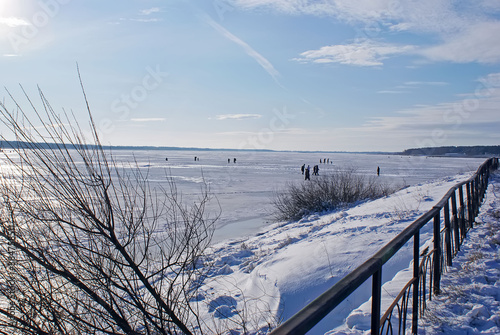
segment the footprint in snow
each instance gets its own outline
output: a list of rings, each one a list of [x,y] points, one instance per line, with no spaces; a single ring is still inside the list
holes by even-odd
[[[214,317],[221,319],[229,318],[233,316],[237,313],[236,307],[237,305],[237,301],[233,297],[229,296],[221,296],[209,302],[209,313],[214,313]]]
[[[223,256],[215,262],[215,267],[220,267],[226,265],[233,266],[241,264],[244,260],[246,258],[253,256],[254,254],[255,253],[250,250],[246,249],[244,249],[225,256]]]

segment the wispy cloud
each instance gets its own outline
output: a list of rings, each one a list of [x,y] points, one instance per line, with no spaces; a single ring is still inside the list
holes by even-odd
[[[447,61],[458,63],[467,63],[474,62],[486,64],[500,64],[500,34],[494,33],[500,31],[500,6],[496,0],[479,0],[475,2],[463,2],[458,5],[447,0],[402,1],[382,0],[324,0],[320,2],[312,0],[228,0],[234,7],[249,10],[266,9],[288,14],[298,15],[303,14],[307,15],[328,16],[353,25],[362,36],[371,37],[369,33],[359,28],[359,23],[378,27],[377,38],[383,38],[386,31],[392,33],[406,31],[418,34],[429,34],[434,36],[435,46],[421,45],[417,53],[432,62]],[[317,63],[335,63],[365,66],[380,66],[385,57],[400,53],[398,49],[393,52],[395,45],[387,45],[381,49],[365,44],[353,44],[328,46],[302,54],[300,60],[311,60]]]
[[[268,60],[249,45],[245,42],[230,32],[207,15],[202,15],[203,19],[212,27],[224,37],[238,45],[243,48],[247,55],[251,57],[272,77],[275,81],[279,83],[277,79],[280,74]]]
[[[165,121],[165,118],[133,118],[129,120],[133,122],[160,122]]]
[[[496,87],[500,87],[500,73],[492,73],[478,79],[477,82],[481,83],[484,87],[489,88]]]
[[[500,83],[482,82],[483,84],[478,86],[474,93],[469,94],[467,98],[461,99],[451,102],[442,103],[434,105],[415,106],[414,108],[399,111],[395,116],[387,116],[373,117],[360,128],[359,131],[408,131],[407,136],[420,133],[425,134],[431,133],[438,137],[444,137],[440,134],[456,132],[461,132],[466,133],[481,128],[481,125],[495,124],[496,127],[500,122],[497,116],[500,105]],[[484,138],[490,137],[499,132],[493,127],[482,127],[485,129]]]
[[[445,86],[450,84],[446,82],[428,81],[408,81],[400,85],[396,86],[392,89],[381,90],[376,93],[383,94],[400,94],[411,93],[411,92],[421,88],[421,87],[438,86]]]
[[[121,18],[117,21],[111,22],[109,23],[112,24],[118,25],[124,22],[128,22],[129,21],[133,22],[148,23],[155,22],[159,22],[164,21],[160,18],[156,17],[148,17],[153,14],[161,12],[161,9],[158,7],[153,7],[146,9],[140,10],[138,14],[135,14],[136,17],[132,18]]]
[[[265,8],[283,13],[296,15],[302,14],[333,17],[346,22],[358,22],[371,23],[375,21],[382,22],[390,29],[394,31],[412,30],[427,31],[432,31],[441,33],[452,32],[463,27],[465,15],[457,12],[458,6],[447,0],[400,1],[384,0],[325,0],[321,1],[313,0],[226,0],[233,6],[247,10]]]
[[[458,63],[464,63],[475,62],[489,64],[496,64],[500,63],[500,34],[496,33],[500,31],[500,21],[482,22],[467,26],[465,31],[447,38],[442,44],[424,49],[420,52],[425,57],[434,61],[450,61]]]
[[[498,129],[500,129],[500,121],[497,115],[500,108],[500,73],[493,73],[477,80],[477,87],[466,97],[447,102],[431,105],[416,105],[411,108],[399,111],[394,114],[374,117],[367,120],[362,126],[336,129],[335,133],[339,137],[339,141],[346,141],[350,138],[363,139],[364,142],[381,147],[389,148],[393,147],[397,150],[412,147],[451,145],[498,144]],[[393,138],[399,138],[396,144]]]
[[[404,85],[411,86],[445,86],[450,84],[446,82],[425,81],[407,81],[409,82],[405,82]]]
[[[6,25],[7,26],[13,28],[21,26],[30,26],[31,24],[26,20],[22,18],[16,17],[1,17],[0,20],[0,24]]]
[[[338,63],[347,65],[364,66],[383,66],[383,60],[391,56],[409,53],[415,49],[410,45],[398,45],[365,40],[360,42],[350,44],[325,46],[319,49],[306,51],[300,54],[300,58],[293,59],[301,62],[324,63]]]
[[[262,117],[262,115],[258,114],[224,114],[222,115],[217,115],[216,118],[218,120],[237,119],[235,120],[252,119],[257,119]]]
[[[147,22],[145,23],[152,22],[159,22],[163,20],[155,18],[150,18],[148,19],[130,19],[130,21],[139,22]]]
[[[398,90],[380,90],[382,91],[378,91],[377,93],[382,94],[402,94],[409,93],[408,91]]]
[[[140,15],[151,15],[151,14],[160,12],[160,8],[158,7],[152,7],[154,8],[144,9],[140,11]]]
[[[327,15],[331,16],[344,17],[347,19],[359,18],[357,19],[372,19],[386,15],[387,10],[390,5],[387,0],[360,0],[356,1],[348,0],[325,0],[321,1],[313,0],[228,0],[233,6],[237,6],[245,9],[266,8],[293,15],[303,14],[323,16]]]

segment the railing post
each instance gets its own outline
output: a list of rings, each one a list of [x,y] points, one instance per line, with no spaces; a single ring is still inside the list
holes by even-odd
[[[444,214],[445,234],[446,256],[447,259],[446,262],[448,266],[452,266],[452,262],[451,241],[451,227],[450,223],[449,204],[449,199],[447,199],[445,204],[444,207]]]
[[[466,183],[467,197],[468,217],[468,224],[466,228],[466,232],[473,226],[474,214],[473,215],[474,209],[473,210],[472,190],[472,185],[473,181]]]
[[[484,196],[487,188],[489,176],[490,175],[491,163],[493,161],[489,160],[487,165],[484,169],[482,174],[481,175],[482,182],[480,190],[481,194],[480,197],[480,201],[481,203],[484,199]]]
[[[480,187],[479,182],[480,178],[479,174],[478,174],[475,179],[474,190],[474,198],[475,202],[474,211],[474,218],[476,217],[479,212],[480,198]]]
[[[413,261],[413,274],[414,280],[413,288],[412,325],[412,334],[417,334],[418,330],[418,324],[419,302],[419,279],[420,275],[419,271],[420,257],[420,247],[419,230],[414,235],[414,247],[413,254],[414,252]]]
[[[460,185],[459,190],[460,211],[460,228],[461,232],[460,241],[462,242],[465,238],[466,233],[465,226],[465,205],[464,198],[463,185]]]
[[[458,252],[460,249],[460,240],[459,231],[458,224],[459,226],[458,217],[457,207],[456,196],[456,192],[455,189],[452,193],[451,197],[452,207],[452,218],[454,218],[455,219],[451,221],[454,222],[453,226],[454,234],[455,248],[454,253]]]
[[[438,207],[438,211],[434,217],[433,227],[434,239],[434,248],[433,261],[434,265],[433,270],[434,274],[433,281],[433,293],[436,295],[440,294],[440,288],[441,266],[440,262],[441,258],[441,252],[440,229],[440,210]]]
[[[372,279],[372,302],[371,325],[371,335],[379,335],[380,331],[381,306],[381,297],[382,275],[382,269],[380,268],[373,274]]]

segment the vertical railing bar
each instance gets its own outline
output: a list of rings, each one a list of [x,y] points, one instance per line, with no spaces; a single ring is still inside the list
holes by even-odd
[[[457,207],[456,196],[456,191],[454,190],[451,196],[452,210],[452,217],[454,218],[454,222],[453,226],[454,232],[455,248],[454,253],[456,254],[460,249],[460,242],[459,229],[458,224],[459,226],[458,217]]]
[[[451,267],[452,266],[452,262],[451,241],[451,227],[450,223],[449,204],[449,199],[447,199],[445,204],[444,207],[444,214],[445,234],[446,256],[446,264]]]
[[[479,174],[476,178],[474,190],[475,209],[474,214],[474,219],[477,215],[479,210],[479,205],[480,201],[479,196],[480,189],[479,184]]]
[[[419,299],[419,280],[420,272],[419,274],[420,262],[420,240],[419,236],[420,230],[415,233],[414,237],[413,264],[413,276],[415,280],[413,287],[413,293],[412,316],[412,334],[417,334],[418,328]]]
[[[465,205],[464,198],[463,185],[460,185],[459,190],[460,213],[460,231],[461,229],[460,236],[460,241],[462,242],[465,238]]]
[[[433,234],[434,232],[434,249],[433,262],[434,260],[433,268],[434,272],[433,277],[434,275],[433,282],[433,287],[434,295],[438,295],[440,292],[440,279],[441,265],[440,261],[441,257],[441,246],[440,235],[441,237],[440,228],[440,211],[437,211],[434,217],[433,227],[434,229]]]
[[[476,179],[475,186],[475,197],[474,195],[475,202],[475,206],[474,217],[476,217],[479,211],[480,197],[480,187],[479,182],[480,178],[480,174],[478,174],[475,179]]]
[[[372,275],[372,302],[371,325],[371,335],[379,335],[380,329],[381,307],[381,297],[382,275],[382,268],[380,268]]]
[[[466,234],[470,228],[471,226],[472,228],[473,216],[473,210],[472,191],[472,184],[473,182],[471,181],[466,184],[467,195],[468,213],[468,222],[466,229]]]

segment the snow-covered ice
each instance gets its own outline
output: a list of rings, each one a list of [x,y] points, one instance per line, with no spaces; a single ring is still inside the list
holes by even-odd
[[[326,153],[301,152],[208,151],[198,150],[113,150],[113,157],[126,167],[136,162],[151,183],[166,186],[166,175],[172,177],[185,200],[190,201],[196,199],[204,183],[208,184],[210,192],[218,197],[207,210],[213,214],[221,210],[221,215],[217,223],[218,228],[214,237],[215,243],[226,239],[252,235],[269,224],[272,207],[271,202],[274,192],[281,190],[290,182],[299,182],[304,180],[299,167],[303,164],[312,166],[319,165],[319,174],[326,174],[335,169],[341,168],[354,167],[359,174],[375,176],[377,167],[381,168],[380,182],[398,186],[415,185],[436,179],[476,170],[485,158],[437,157],[422,157],[376,154]],[[329,159],[330,164],[319,164],[320,160]]]

